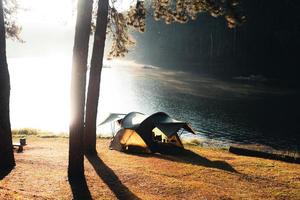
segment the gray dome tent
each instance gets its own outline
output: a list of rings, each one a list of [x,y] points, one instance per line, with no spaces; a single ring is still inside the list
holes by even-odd
[[[178,132],[181,128],[189,132],[194,133],[193,129],[185,122],[178,121],[172,118],[168,115],[166,113],[160,112],[148,116],[138,112],[131,112],[124,117],[120,122],[121,127],[114,137],[110,145],[110,149],[122,151],[126,151],[127,150],[132,151],[153,152],[151,153],[159,152],[163,153],[164,152],[174,151],[176,149],[182,149],[183,147],[182,143],[179,137]]]

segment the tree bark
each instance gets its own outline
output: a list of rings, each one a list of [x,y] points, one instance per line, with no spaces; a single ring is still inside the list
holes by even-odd
[[[77,9],[77,17],[75,33],[73,52],[72,74],[71,85],[71,112],[69,130],[69,160],[68,173],[69,179],[82,179],[84,176],[84,150],[83,145],[84,123],[85,91],[86,93],[86,79],[87,65],[88,51],[89,41],[91,29],[91,23],[93,0],[78,0]]]
[[[88,154],[96,154],[96,133],[98,104],[100,92],[101,73],[103,65],[103,60],[105,44],[106,36],[107,23],[108,13],[108,7],[109,3],[108,0],[99,0],[98,5],[97,17],[96,28],[94,36],[93,50],[92,55],[91,62],[91,66],[89,76],[89,81],[87,97],[86,112],[86,124],[84,137],[85,147],[85,152]]]
[[[15,165],[15,163],[12,145],[12,140],[9,109],[10,89],[10,79],[7,62],[6,53],[6,46],[4,17],[3,8],[3,4],[2,0],[0,0],[0,172],[12,169]]]

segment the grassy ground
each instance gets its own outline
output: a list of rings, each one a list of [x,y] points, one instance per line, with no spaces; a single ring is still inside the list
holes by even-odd
[[[225,150],[194,147],[188,146],[189,151],[184,155],[178,156],[154,155],[132,155],[114,151],[108,150],[109,139],[98,139],[97,144],[99,156],[85,158],[85,172],[87,185],[70,184],[67,178],[68,138],[43,138],[29,135],[24,152],[15,154],[17,165],[15,169],[0,182],[0,199],[71,199],[85,194],[85,199],[90,196],[94,199],[169,199],[300,199],[300,165],[250,157],[239,156],[229,153]]]

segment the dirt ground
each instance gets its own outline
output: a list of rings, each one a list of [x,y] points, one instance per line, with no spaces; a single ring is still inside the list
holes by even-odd
[[[75,198],[82,199],[152,199],[156,200],[165,199],[263,199],[300,199],[300,165],[264,159],[234,155],[225,150],[194,147],[188,146],[189,151],[183,155],[178,156],[156,155],[134,155],[108,150],[109,139],[99,139],[97,143],[98,151],[98,157],[90,157],[85,159],[85,167],[86,183],[69,183],[67,176],[68,152],[68,138],[47,138],[29,137],[27,141],[28,145],[24,148],[24,152],[15,154],[17,166],[10,174],[0,181],[0,199],[71,199]]]

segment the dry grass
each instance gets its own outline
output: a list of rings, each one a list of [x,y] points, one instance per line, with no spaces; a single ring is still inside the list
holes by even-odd
[[[188,146],[193,153],[188,153],[183,156],[147,155],[132,155],[108,150],[109,139],[98,139],[98,149],[99,157],[91,157],[85,160],[85,171],[88,188],[93,199],[124,199],[128,198],[153,199],[157,200],[162,199],[300,199],[300,165],[250,157],[236,156],[226,151]],[[41,138],[31,135],[27,140],[28,145],[23,153],[15,154],[17,163],[16,168],[0,182],[0,199],[72,199],[73,195],[67,177],[68,138]]]
[[[31,136],[35,136],[43,138],[51,138],[64,137],[68,137],[68,134],[64,132],[53,132],[39,129],[31,128],[21,128],[19,129],[14,129],[12,130],[12,134],[14,138],[21,138]]]

